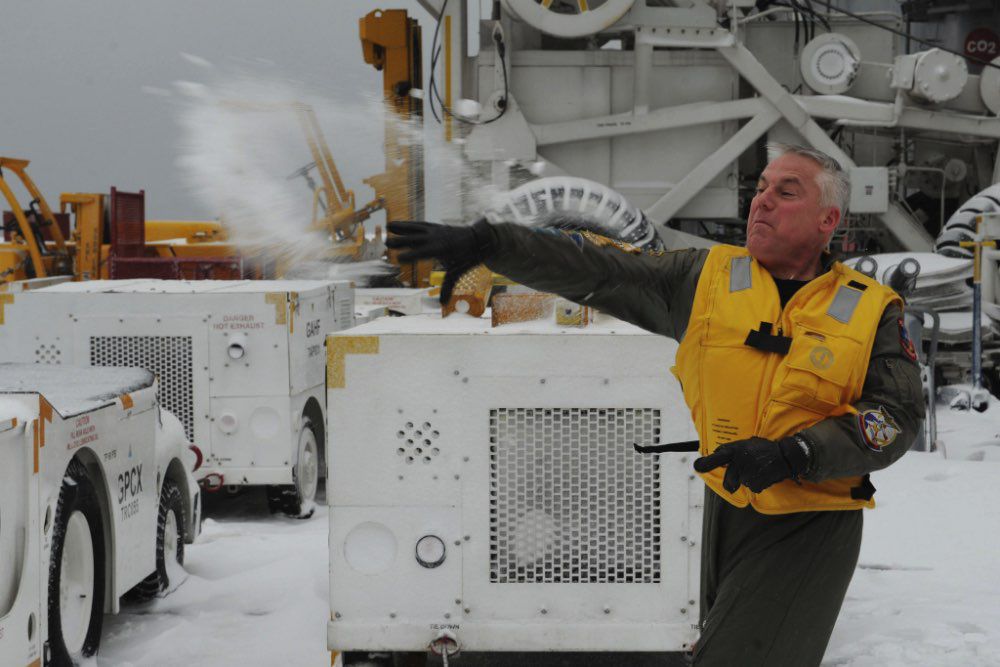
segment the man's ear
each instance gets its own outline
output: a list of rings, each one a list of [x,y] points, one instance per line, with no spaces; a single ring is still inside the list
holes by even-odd
[[[831,235],[841,222],[842,213],[840,207],[833,206],[826,208],[820,223],[820,231],[824,233],[827,236]]]

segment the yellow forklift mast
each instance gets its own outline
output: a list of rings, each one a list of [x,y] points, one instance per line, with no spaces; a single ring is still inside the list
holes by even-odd
[[[422,87],[421,30],[416,20],[409,18],[406,10],[374,10],[359,20],[359,30],[364,60],[383,74],[383,93],[388,112],[385,125],[385,171],[363,181],[375,190],[377,199],[384,201],[387,221],[404,220],[419,220],[424,217],[423,204],[424,189],[422,155],[419,145],[400,136],[400,128],[402,123],[419,123],[422,118],[422,108],[420,100],[410,95],[410,89]],[[424,287],[428,285],[434,262],[423,261],[400,266],[402,282],[412,287]],[[399,265],[396,251],[388,251],[389,262]]]

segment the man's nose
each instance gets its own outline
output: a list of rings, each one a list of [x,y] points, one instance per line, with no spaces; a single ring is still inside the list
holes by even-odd
[[[773,208],[775,200],[771,188],[768,187],[759,192],[756,196],[757,204],[769,209]]]

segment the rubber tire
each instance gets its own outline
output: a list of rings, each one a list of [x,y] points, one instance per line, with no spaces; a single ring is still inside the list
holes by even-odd
[[[87,476],[83,464],[73,459],[67,470],[57,503],[54,521],[48,585],[48,639],[50,658],[46,665],[53,667],[71,667],[80,659],[95,655],[99,647],[103,622],[105,587],[105,553],[103,521],[95,489]],[[70,656],[63,635],[60,602],[60,583],[66,531],[70,518],[75,512],[81,512],[88,523],[94,552],[94,589],[92,593],[90,619],[84,642],[79,654]]]
[[[292,518],[307,519],[313,515],[315,509],[311,509],[303,514],[303,507],[307,501],[315,501],[315,489],[312,498],[307,499],[302,497],[297,484],[293,485],[268,485],[267,490],[267,499],[270,513],[282,513]],[[304,429],[309,429],[316,444],[316,456],[318,457],[321,450],[319,434],[309,419],[304,421]],[[293,475],[297,476],[298,458],[299,452],[297,453],[296,465],[293,469]],[[317,460],[317,478],[316,485],[318,489],[319,479],[318,472],[321,466]]]
[[[180,489],[174,481],[167,479],[161,490],[158,508],[156,547],[156,570],[129,591],[129,597],[138,600],[149,600],[169,587],[169,578],[165,549],[165,534],[168,517],[173,513],[177,528],[177,542],[176,553],[172,555],[180,565],[184,564],[185,527],[185,517],[183,499]]]

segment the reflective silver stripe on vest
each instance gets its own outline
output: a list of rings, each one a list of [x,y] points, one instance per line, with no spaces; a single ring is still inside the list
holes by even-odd
[[[751,256],[739,256],[731,258],[730,275],[730,292],[735,292],[750,289],[752,285],[751,280]]]
[[[863,292],[843,285],[840,286],[834,299],[827,311],[828,315],[845,324],[849,322],[858,304]]]

